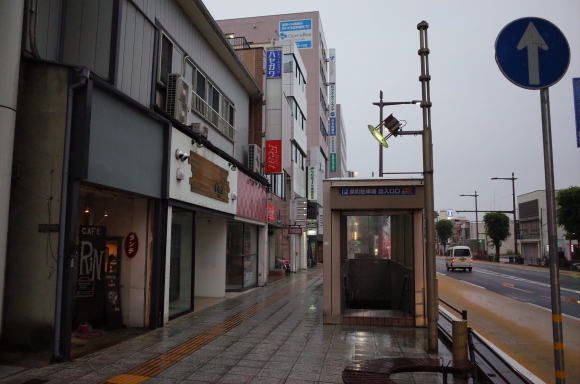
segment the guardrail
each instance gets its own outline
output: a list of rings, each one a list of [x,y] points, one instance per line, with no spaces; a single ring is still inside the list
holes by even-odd
[[[473,374],[474,383],[513,384],[532,384],[536,383],[521,372],[508,360],[507,356],[468,326],[468,351],[470,362],[475,362],[477,367]],[[453,342],[452,326],[453,320],[458,320],[450,312],[440,306],[438,326],[439,332],[444,342],[451,343]],[[467,320],[467,311],[458,309],[443,300],[439,299],[445,305],[461,315],[462,320]]]

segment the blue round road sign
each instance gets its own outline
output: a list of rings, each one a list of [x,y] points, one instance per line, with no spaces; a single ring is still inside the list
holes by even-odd
[[[570,60],[570,50],[567,40],[558,27],[544,19],[532,17],[516,19],[504,27],[497,37],[495,47],[497,64],[504,75],[513,83],[521,87],[529,89],[539,89],[548,87],[558,82],[566,73]]]

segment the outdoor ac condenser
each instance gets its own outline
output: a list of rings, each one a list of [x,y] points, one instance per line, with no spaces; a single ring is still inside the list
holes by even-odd
[[[258,145],[254,144],[249,144],[248,159],[248,168],[249,168],[254,172],[258,173],[260,172],[261,160],[261,149]]]
[[[167,93],[166,102],[166,111],[183,124],[187,124],[188,114],[191,104],[191,86],[180,74],[174,73],[168,75]]]

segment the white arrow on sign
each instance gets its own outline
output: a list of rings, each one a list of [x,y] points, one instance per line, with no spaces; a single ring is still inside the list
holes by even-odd
[[[540,34],[535,27],[532,22],[530,22],[516,48],[519,50],[527,48],[528,58],[529,80],[529,84],[540,84],[539,64],[538,55],[538,49],[548,50],[549,48]]]

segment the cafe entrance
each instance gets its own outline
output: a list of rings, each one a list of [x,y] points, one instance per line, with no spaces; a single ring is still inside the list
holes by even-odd
[[[358,324],[358,317],[376,316],[381,319],[381,325],[420,326],[425,325],[425,296],[423,209],[423,180],[345,179],[330,179],[323,182],[325,207],[325,224],[323,247],[327,256],[324,265],[324,323],[336,324]],[[379,325],[379,321],[371,322],[368,318],[369,324]]]

